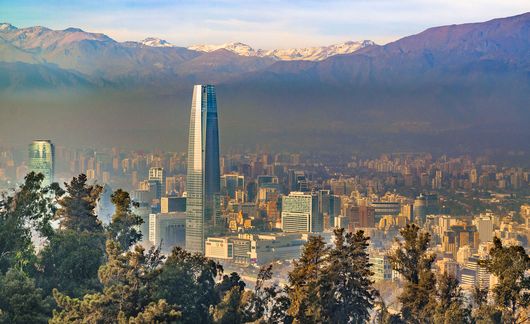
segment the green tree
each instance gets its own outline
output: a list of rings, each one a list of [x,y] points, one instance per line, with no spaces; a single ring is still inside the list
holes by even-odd
[[[491,250],[487,259],[481,260],[480,265],[484,267],[498,278],[498,283],[493,289],[493,293],[495,304],[502,310],[502,321],[506,323],[524,323],[528,321],[527,309],[530,305],[530,278],[527,273],[530,269],[530,259],[525,250],[522,246],[503,246],[502,242],[499,238],[495,237],[493,242],[494,246]]]
[[[141,324],[164,323],[171,323],[178,322],[182,314],[164,300],[159,300],[156,302],[152,302],[140,313],[137,316],[129,318],[128,323],[130,324]],[[127,323],[122,316],[119,321],[121,323]]]
[[[224,296],[221,300],[215,307],[213,313],[213,322],[221,324],[237,324],[244,323],[244,311],[245,303],[248,302],[245,297],[249,296],[238,286],[236,285],[226,292]]]
[[[364,236],[364,232],[360,231],[353,233],[345,233],[344,229],[334,229],[335,240],[334,245],[329,252],[328,266],[322,277],[326,289],[324,289],[324,313],[329,323],[362,323],[368,321],[370,317],[370,312],[373,307],[377,292],[372,285],[371,277],[373,274],[370,268],[369,257],[367,252],[368,242],[369,238]]]
[[[218,303],[220,298],[219,287],[216,287],[216,278],[222,271],[222,267],[215,262],[206,258],[200,254],[192,254],[177,246],[168,257],[167,261],[162,265],[160,274],[156,280],[156,286],[155,297],[159,299],[165,299],[169,304],[179,305],[182,313],[182,321],[186,323],[208,323],[211,319],[210,308],[214,306]]]
[[[98,279],[98,270],[105,260],[105,239],[103,233],[77,232],[70,230],[63,230],[50,237],[48,242],[39,254],[39,265],[40,271],[37,276],[39,285],[49,294],[55,288],[68,295],[76,297],[81,297],[86,294],[101,291],[102,287]]]
[[[50,306],[43,296],[42,290],[36,287],[35,281],[22,271],[18,269],[10,269],[4,276],[0,277],[0,323],[47,323],[48,317],[50,313]]]
[[[462,293],[457,279],[444,272],[437,281],[437,303],[435,313],[434,322],[438,324],[449,324],[454,322],[459,323],[471,323],[471,318],[470,309],[466,307]]]
[[[81,299],[73,298],[59,292],[55,289],[53,293],[59,309],[54,311],[50,323],[78,322],[115,323],[125,323],[129,322],[142,323],[159,320],[160,322],[172,320],[181,317],[177,306],[154,296],[156,278],[160,273],[160,268],[163,258],[158,249],[153,248],[147,252],[140,246],[136,246],[134,250],[124,253],[119,243],[108,240],[107,245],[108,262],[100,268],[99,273],[100,281],[104,288],[102,293],[88,294]]]
[[[393,269],[401,275],[405,281],[403,291],[399,298],[401,305],[401,316],[406,322],[415,323],[432,323],[436,304],[436,279],[431,269],[435,256],[427,251],[430,243],[430,235],[426,232],[420,231],[419,227],[412,223],[399,231],[403,240],[396,238],[396,243],[397,247],[389,254]]]
[[[34,264],[35,260],[34,248],[31,239],[31,233],[32,229],[36,230],[41,236],[48,236],[52,231],[50,223],[56,208],[54,203],[56,198],[62,194],[62,190],[55,183],[48,187],[42,187],[43,175],[31,172],[25,178],[25,182],[10,195],[5,193],[0,198],[0,273],[5,273],[10,267],[15,266],[30,271]]]
[[[87,176],[81,173],[78,177],[74,177],[70,183],[65,183],[67,194],[58,201],[60,208],[57,212],[57,217],[60,221],[60,229],[65,230],[72,230],[76,232],[88,231],[92,233],[99,232],[103,232],[103,228],[94,211],[103,188],[98,185],[87,185]]]
[[[97,276],[99,268],[105,260],[105,236],[102,225],[94,211],[101,192],[101,187],[87,185],[85,175],[81,174],[78,178],[74,177],[70,183],[66,183],[67,194],[58,200],[59,208],[56,213],[56,217],[60,220],[60,228],[48,234],[48,241],[40,253],[38,262],[40,270],[38,277],[38,284],[44,288],[46,293],[50,293],[54,287],[69,296],[80,297],[87,293],[91,293],[102,290]]]
[[[305,245],[300,259],[294,262],[293,269],[289,274],[289,284],[287,288],[290,301],[290,306],[288,310],[288,315],[291,316],[296,323],[320,323],[326,321],[322,313],[324,302],[323,298],[324,294],[324,289],[323,282],[321,277],[324,273],[327,265],[326,257],[328,252],[325,242],[321,236],[311,236]]]
[[[112,218],[112,220],[108,227],[108,232],[112,239],[120,243],[122,249],[127,250],[130,246],[135,244],[142,238],[142,234],[139,231],[137,227],[143,223],[142,218],[132,212],[132,202],[129,193],[120,189],[119,189],[111,195],[111,200],[115,207],[115,212]]]

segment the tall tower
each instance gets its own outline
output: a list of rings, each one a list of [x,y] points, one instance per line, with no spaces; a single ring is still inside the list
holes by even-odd
[[[29,146],[29,171],[35,172],[36,174],[41,173],[45,176],[43,183],[44,186],[51,184],[54,180],[54,176],[55,154],[54,146],[50,140],[34,140]]]
[[[187,175],[186,228],[186,250],[204,253],[205,239],[210,235],[217,233],[222,230],[220,207],[220,178],[219,145],[217,108],[215,89],[214,85],[195,85],[193,92],[190,121],[189,134]]]

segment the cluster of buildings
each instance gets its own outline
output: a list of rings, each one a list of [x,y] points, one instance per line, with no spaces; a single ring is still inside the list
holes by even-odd
[[[445,205],[448,193],[463,192],[478,193],[478,202],[484,201],[484,193],[490,193],[489,198],[502,206],[502,197],[512,197],[514,192],[523,193],[529,189],[529,171],[522,168],[500,167],[480,158],[459,157],[455,158],[442,157],[435,159],[429,154],[388,154],[377,159],[341,158],[325,162],[317,156],[294,153],[270,153],[259,149],[257,153],[233,153],[220,155],[218,121],[215,87],[210,85],[196,85],[193,90],[187,153],[175,153],[110,150],[71,150],[55,147],[50,140],[38,140],[30,144],[28,159],[17,165],[13,150],[0,151],[0,181],[17,182],[29,171],[44,173],[46,185],[53,181],[64,182],[77,173],[85,173],[89,179],[106,185],[97,210],[102,221],[109,221],[113,212],[110,196],[113,188],[125,188],[137,204],[134,211],[144,219],[141,229],[144,244],[160,246],[166,252],[178,245],[220,261],[240,266],[260,265],[276,261],[288,261],[299,257],[304,244],[311,235],[321,235],[331,243],[334,228],[341,227],[350,231],[363,230],[370,238],[370,260],[376,281],[400,280],[393,271],[387,255],[401,227],[415,222],[432,235],[432,252],[437,254],[436,270],[456,275],[464,287],[488,286],[495,280],[478,265],[478,261],[489,253],[494,235],[509,244],[528,246],[530,213],[530,205],[521,204],[520,210],[493,211],[460,215],[449,214]]]

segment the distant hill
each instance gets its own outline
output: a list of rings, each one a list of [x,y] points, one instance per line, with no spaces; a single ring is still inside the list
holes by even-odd
[[[92,135],[102,142],[111,133],[115,142],[145,142],[156,141],[162,146],[184,148],[191,89],[193,83],[214,83],[218,86],[222,141],[226,146],[252,146],[256,144],[303,149],[412,150],[432,149],[437,150],[530,149],[530,12],[521,15],[478,23],[435,27],[382,46],[367,43],[352,50],[329,49],[325,55],[322,49],[264,53],[240,43],[213,46],[179,47],[154,38],[138,42],[117,42],[104,35],[89,33],[74,28],[58,31],[37,27],[19,29],[7,24],[0,24],[0,89],[5,95],[38,89],[47,89],[50,105],[72,110],[71,117],[79,110],[99,131]],[[88,89],[93,97],[73,106],[52,93],[55,88]],[[25,97],[25,109],[37,111],[44,108]],[[108,130],[114,118],[127,118],[118,129]],[[288,54],[304,56],[298,60]],[[102,118],[109,119],[104,123],[98,122]]]

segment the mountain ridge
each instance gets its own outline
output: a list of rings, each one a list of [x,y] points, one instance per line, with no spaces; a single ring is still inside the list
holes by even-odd
[[[57,41],[57,33],[45,29],[35,30],[27,35],[40,35],[40,40],[5,38],[6,33],[21,33],[17,31],[0,32],[0,60],[11,64],[0,65],[0,90],[4,99],[11,91],[32,91],[40,86],[52,93],[54,88],[87,87],[102,95],[96,99],[78,100],[73,106],[57,95],[48,109],[81,113],[89,124],[97,125],[97,134],[88,134],[84,137],[108,135],[115,124],[123,123],[120,130],[124,140],[137,139],[136,128],[141,127],[146,140],[165,141],[171,145],[169,133],[185,141],[192,84],[217,83],[221,127],[225,140],[232,145],[252,145],[264,143],[279,147],[295,147],[304,142],[304,148],[324,146],[329,149],[414,149],[466,150],[505,147],[530,150],[530,130],[527,126],[530,122],[530,13],[491,20],[487,22],[434,27],[381,46],[366,46],[351,53],[338,54],[319,61],[299,60],[278,60],[270,57],[242,56],[222,48],[207,53],[174,46],[149,46],[136,42],[117,42],[83,34],[80,30],[59,31],[74,41]],[[34,114],[46,113],[38,102],[22,105]],[[9,136],[10,124],[0,128],[0,135]],[[118,116],[126,116],[127,123],[117,120]],[[108,124],[99,125],[102,119],[108,119]],[[31,44],[46,44],[42,49]],[[40,81],[32,83],[33,74]],[[22,77],[16,79],[18,68]],[[38,69],[42,64],[51,68]],[[28,65],[16,65],[17,60]]]

